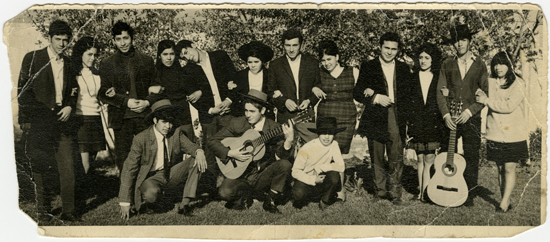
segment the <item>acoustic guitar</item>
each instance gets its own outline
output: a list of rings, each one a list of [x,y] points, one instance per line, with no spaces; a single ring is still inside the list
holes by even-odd
[[[450,207],[456,207],[462,205],[467,200],[468,194],[468,189],[463,174],[466,164],[465,159],[459,154],[455,153],[456,141],[456,129],[450,132],[448,152],[443,152],[437,155],[434,162],[435,173],[429,182],[427,189],[428,197],[435,203],[441,206]],[[454,100],[451,104],[451,108],[452,120],[455,121],[462,111],[462,103],[455,103]]]
[[[256,161],[262,159],[266,151],[265,143],[271,139],[283,134],[282,125],[269,131],[262,135],[257,131],[253,129],[249,129],[241,137],[229,137],[222,140],[221,143],[229,149],[238,149],[241,151],[246,151],[253,156],[247,160],[238,160],[227,157],[228,161],[225,163],[217,157],[216,158],[217,163],[221,171],[227,179],[236,179],[242,175],[246,170],[248,166],[252,161]],[[296,124],[312,120],[315,117],[312,111],[305,110],[297,114],[299,115],[292,119],[293,123]]]

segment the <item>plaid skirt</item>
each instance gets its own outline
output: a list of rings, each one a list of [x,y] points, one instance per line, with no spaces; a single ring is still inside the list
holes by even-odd
[[[346,154],[350,152],[349,151],[352,139],[355,132],[355,128],[357,120],[357,112],[355,104],[353,100],[347,101],[337,101],[323,100],[319,105],[317,110],[318,117],[335,117],[337,121],[337,128],[345,128],[347,129],[337,134],[333,137],[338,143],[342,154]]]

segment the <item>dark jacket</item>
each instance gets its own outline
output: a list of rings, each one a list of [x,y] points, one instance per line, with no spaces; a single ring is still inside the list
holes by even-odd
[[[158,147],[156,137],[154,133],[154,124],[152,126],[136,135],[133,140],[131,149],[126,160],[125,159],[123,170],[121,171],[119,197],[119,202],[125,202],[134,203],[138,211],[142,202],[140,187],[143,182],[147,177],[147,174],[150,172],[156,157]],[[180,128],[176,128],[174,132],[168,139],[168,147],[171,161],[167,166],[165,163],[166,174],[170,174],[170,168],[182,161],[184,153],[195,157],[197,149],[201,147],[190,141]]]
[[[300,105],[302,101],[307,99],[310,100],[310,105],[313,106],[317,103],[318,99],[312,91],[312,87],[320,87],[321,83],[320,81],[319,66],[317,59],[309,55],[302,53],[299,71],[299,101],[296,95],[296,85],[293,74],[286,55],[280,57],[270,62],[269,68],[270,70],[268,77],[268,96],[273,97],[274,91],[279,90],[284,96],[273,98],[273,102],[278,111],[278,117],[277,121],[280,123],[285,123],[289,118],[293,118],[297,111],[290,113],[285,105],[287,99],[291,99],[298,105]]]
[[[221,143],[222,140],[229,137],[241,137],[246,131],[251,129],[251,126],[245,117],[237,117],[232,119],[230,123],[213,136],[207,141],[208,148],[219,158],[223,161],[227,163],[227,153],[229,152],[229,148],[225,146]],[[256,161],[256,164],[251,163],[243,175],[245,177],[251,174],[262,171],[272,163],[276,161],[275,154],[281,159],[288,159],[293,149],[287,150],[284,149],[284,136],[282,134],[274,138],[273,138],[266,142],[266,152],[262,159]],[[262,130],[264,134],[271,130],[281,126],[278,123],[270,119],[266,118],[264,126]],[[259,166],[260,170],[254,168]]]
[[[62,107],[70,106],[74,113],[79,92],[78,88],[78,84],[75,79],[70,78],[70,63],[69,58],[62,56],[64,62],[63,73],[63,84],[62,103],[61,107],[57,107],[56,102],[55,83],[47,47],[42,49],[30,52],[26,54],[22,62],[18,83],[19,124],[27,123],[36,124],[52,124],[56,122],[58,117],[57,113]]]
[[[445,135],[445,125],[437,104],[437,85],[439,73],[440,72],[434,73],[428,92],[426,104],[424,104],[423,95],[418,72],[415,72],[412,76],[410,94],[410,99],[408,107],[408,135],[413,138],[411,142],[419,143],[438,142],[442,142]]]
[[[364,104],[365,106],[357,132],[361,135],[365,136],[370,140],[375,140],[379,142],[384,143],[389,140],[388,123],[388,108],[377,104],[373,104],[374,98],[377,94],[388,95],[388,89],[386,79],[381,64],[380,59],[377,58],[367,62],[364,62],[361,66],[358,80],[354,89],[354,99]],[[395,104],[397,123],[399,127],[400,137],[404,143],[405,136],[407,116],[406,110],[408,107],[408,96],[410,93],[410,71],[408,65],[395,59]],[[374,95],[365,98],[364,92],[368,87],[374,91]]]
[[[236,86],[235,88],[231,90],[231,98],[233,102],[231,106],[231,114],[236,117],[244,115],[243,96],[241,95],[247,95],[250,89],[249,82],[249,74],[250,68],[245,69],[240,71],[236,74],[234,82]],[[267,89],[268,89],[267,85],[269,72],[266,68],[263,71],[263,82],[261,91],[267,94]],[[266,114],[268,118],[274,119],[274,115],[271,107],[268,107]],[[272,103],[270,96],[268,96],[268,102]]]
[[[103,60],[100,66],[101,87],[98,93],[98,99],[104,103],[109,104],[109,126],[114,129],[119,129],[123,123],[124,118],[127,110],[127,105],[128,101],[131,97],[131,80],[134,80],[136,93],[136,99],[147,100],[148,94],[148,89],[152,84],[153,77],[155,70],[154,64],[152,58],[132,48],[128,55],[122,53],[118,51],[113,55]],[[106,96],[106,92],[110,87],[114,87],[116,94],[112,97]],[[144,117],[148,111],[146,110],[139,114],[134,115],[138,117]],[[154,103],[149,99],[150,105]]]

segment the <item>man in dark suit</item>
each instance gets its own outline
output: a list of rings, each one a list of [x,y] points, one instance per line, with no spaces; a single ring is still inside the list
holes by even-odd
[[[449,130],[457,130],[457,139],[463,137],[464,156],[466,163],[464,175],[469,191],[468,198],[464,205],[469,207],[474,205],[473,199],[476,195],[474,189],[477,185],[478,176],[479,154],[481,143],[480,132],[481,134],[481,110],[485,105],[476,102],[475,93],[479,89],[487,93],[488,87],[488,74],[485,63],[481,58],[473,54],[470,50],[471,37],[476,32],[470,32],[468,26],[464,24],[455,26],[451,33],[451,38],[449,41],[456,50],[457,56],[445,60],[442,64],[438,83],[437,102],[442,115]],[[459,117],[453,122],[449,110],[448,98],[452,98],[455,101],[462,102],[463,111]]]
[[[391,32],[383,35],[380,39],[381,56],[377,58],[362,64],[356,86],[354,90],[354,99],[364,104],[365,108],[361,118],[357,133],[367,137],[370,156],[374,166],[374,178],[377,191],[375,195],[375,199],[388,198],[396,205],[402,205],[401,192],[402,188],[401,177],[403,166],[403,147],[405,140],[407,97],[409,89],[408,84],[410,80],[410,71],[408,65],[395,59],[400,47],[399,35]],[[386,177],[389,173],[390,180],[387,185]],[[386,150],[388,161],[384,160]]]
[[[230,114],[230,109],[233,102],[230,97],[230,91],[227,84],[234,79],[236,70],[228,54],[224,51],[219,51],[207,52],[193,47],[193,42],[186,40],[182,40],[178,42],[176,51],[179,55],[181,59],[187,62],[183,69],[185,78],[191,78],[193,82],[201,86],[202,95],[198,97],[189,97],[191,101],[197,100],[194,106],[198,109],[203,136],[202,140],[206,141],[225,125],[229,123],[232,118]],[[205,146],[205,150],[208,163],[208,170],[211,174],[206,174],[205,178],[212,188],[215,188],[215,179],[219,174],[219,170],[216,164],[214,154]]]
[[[247,208],[251,206],[253,201],[251,197],[252,193],[266,194],[263,205],[263,209],[271,213],[280,213],[274,202],[280,194],[284,192],[286,186],[291,172],[292,165],[287,159],[290,155],[294,137],[294,133],[291,120],[288,125],[283,125],[282,130],[284,134],[284,140],[280,135],[265,142],[265,154],[261,159],[250,163],[244,173],[236,179],[225,179],[219,188],[219,194],[223,200],[227,201],[226,207],[239,210]],[[243,102],[244,104],[245,116],[233,118],[230,123],[208,140],[208,146],[221,161],[225,164],[229,162],[240,162],[254,158],[249,151],[239,149],[230,149],[225,145],[221,143],[223,139],[233,137],[240,137],[246,132],[252,129],[264,134],[276,128],[281,127],[278,123],[265,117],[267,102],[267,94],[257,90],[251,89]],[[275,153],[281,159],[276,161]]]
[[[131,150],[125,162],[121,175],[121,183],[119,193],[119,200],[121,208],[121,215],[122,219],[129,219],[132,201],[136,210],[139,211],[143,204],[155,204],[165,188],[173,188],[180,184],[185,183],[182,201],[178,207],[178,213],[187,216],[191,216],[190,200],[195,197],[200,174],[206,170],[206,162],[203,150],[197,145],[191,142],[180,127],[175,128],[173,124],[181,107],[171,105],[170,101],[165,98],[154,103],[151,108],[152,112],[146,119],[155,123],[137,135],[133,141]],[[184,154],[191,156],[183,160]]]
[[[113,40],[118,50],[115,54],[103,60],[100,67],[101,87],[98,93],[99,100],[105,103],[109,104],[109,127],[114,130],[115,138],[115,157],[117,168],[122,171],[124,162],[131,147],[133,136],[147,128],[147,126],[143,119],[150,103],[147,99],[148,95],[148,89],[152,84],[152,80],[154,73],[154,64],[152,58],[136,50],[133,45],[134,35],[134,30],[126,23],[119,21],[113,26],[112,31]]]
[[[72,36],[72,31],[66,22],[58,20],[51,23],[49,30],[50,45],[43,49],[27,53],[23,60],[18,83],[19,123],[21,128],[26,134],[26,153],[30,160],[32,171],[32,176],[36,190],[36,201],[38,218],[39,222],[46,222],[52,219],[50,200],[55,189],[52,185],[57,184],[53,179],[58,177],[61,188],[62,209],[61,220],[75,221],[75,183],[74,162],[72,154],[72,147],[75,135],[71,122],[70,116],[76,105],[78,90],[78,85],[75,80],[69,80],[69,59],[63,55],[65,49]]]
[[[270,62],[268,81],[268,94],[273,98],[273,102],[277,109],[277,121],[282,124],[287,122],[288,119],[295,117],[298,112],[316,104],[318,99],[312,91],[313,87],[320,87],[320,78],[318,61],[312,56],[301,53],[301,49],[303,44],[303,37],[299,30],[293,28],[285,31],[282,35],[281,40],[286,54]],[[298,124],[300,135],[307,141],[317,136],[305,128],[301,128]]]

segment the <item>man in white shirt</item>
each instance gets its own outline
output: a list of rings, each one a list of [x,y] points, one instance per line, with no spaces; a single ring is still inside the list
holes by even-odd
[[[354,89],[354,99],[366,105],[357,131],[357,133],[368,138],[369,153],[374,167],[374,181],[377,189],[375,199],[387,198],[397,205],[404,203],[401,198],[402,188],[401,181],[403,166],[403,146],[405,142],[406,118],[406,113],[408,102],[407,93],[410,89],[410,69],[406,64],[395,59],[399,51],[400,43],[400,38],[398,34],[389,32],[381,36],[380,43],[381,54],[378,58],[361,64],[360,72],[357,83]],[[384,160],[386,152],[388,160]],[[389,174],[389,181],[385,178]]]
[[[58,20],[51,23],[49,29],[50,45],[43,49],[30,52],[26,54],[23,60],[18,83],[19,124],[24,133],[25,149],[17,159],[29,159],[32,173],[27,175],[32,176],[35,187],[38,223],[50,221],[53,217],[50,203],[55,190],[56,181],[52,180],[59,175],[60,193],[62,201],[62,212],[60,219],[70,221],[76,220],[75,207],[75,176],[72,152],[72,148],[74,136],[74,123],[70,117],[77,103],[78,85],[76,81],[69,78],[69,59],[62,54],[72,37],[72,30],[66,22]]]
[[[156,102],[151,106],[152,112],[146,119],[155,123],[137,135],[133,141],[131,150],[124,164],[121,174],[121,183],[119,193],[119,200],[121,208],[121,217],[127,220],[130,216],[131,204],[138,212],[146,204],[145,210],[158,207],[158,201],[163,189],[171,189],[182,183],[185,183],[182,202],[178,205],[178,213],[189,217],[192,211],[189,205],[191,199],[195,198],[198,182],[200,175],[206,168],[206,161],[203,150],[197,145],[191,142],[180,128],[175,128],[173,124],[179,111],[179,106],[172,106],[169,100],[164,99]],[[190,156],[183,161],[184,153]]]

